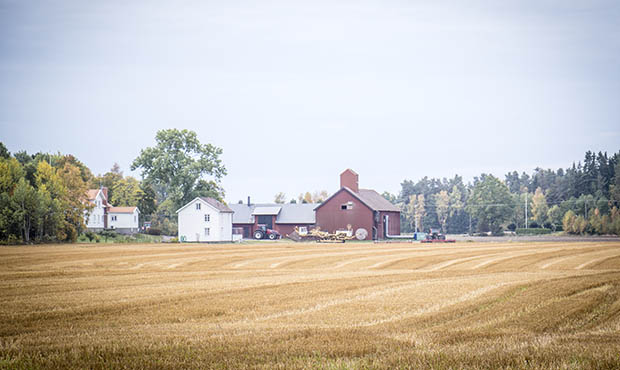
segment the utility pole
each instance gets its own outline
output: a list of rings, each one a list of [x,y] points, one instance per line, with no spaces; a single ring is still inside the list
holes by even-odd
[[[527,209],[528,205],[528,194],[526,191],[525,196],[525,227],[527,230],[528,226],[528,221],[527,223],[528,213]]]

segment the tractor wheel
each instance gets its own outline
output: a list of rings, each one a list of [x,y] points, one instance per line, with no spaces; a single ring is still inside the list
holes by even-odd
[[[268,234],[268,238],[271,240],[275,240],[277,237],[278,236],[274,233],[270,233],[272,234]]]
[[[253,233],[255,239],[263,239],[264,235],[262,231],[260,230],[258,230],[254,232],[254,235]]]

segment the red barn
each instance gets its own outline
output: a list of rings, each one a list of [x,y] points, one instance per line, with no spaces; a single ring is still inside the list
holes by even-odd
[[[338,230],[346,230],[349,224],[355,233],[358,229],[364,229],[367,233],[367,240],[385,239],[390,235],[400,235],[400,209],[387,200],[374,190],[366,189],[359,189],[358,180],[358,174],[348,168],[340,176],[340,189],[325,201],[315,208],[316,223],[321,229],[332,233]]]

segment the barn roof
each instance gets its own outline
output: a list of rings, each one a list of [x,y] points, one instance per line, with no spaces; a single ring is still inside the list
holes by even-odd
[[[278,215],[280,212],[282,208],[281,206],[257,206],[252,213],[252,215]]]
[[[314,210],[317,204],[307,203],[303,203],[299,204],[283,204],[282,209],[275,223],[286,224],[312,224],[316,223],[315,213]]]
[[[359,196],[368,206],[374,210],[379,211],[391,211],[400,212],[400,209],[374,190],[370,189],[359,189]]]
[[[246,204],[231,204],[229,207],[234,211],[233,218],[233,224],[254,224],[254,215],[265,214],[275,215],[275,213],[260,213],[256,212],[261,208],[281,208],[276,218],[276,223],[283,224],[314,224],[316,221],[314,209],[318,204],[305,204],[253,204],[249,206]]]
[[[345,186],[333,194],[326,200],[315,208],[317,209],[330,201],[334,196],[342,191],[346,191],[359,200],[373,211],[387,211],[400,212],[401,210],[386,199],[374,190],[370,189],[359,189],[359,192],[355,192],[349,188]]]

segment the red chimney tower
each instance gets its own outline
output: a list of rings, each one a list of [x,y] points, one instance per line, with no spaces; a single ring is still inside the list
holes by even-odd
[[[359,187],[358,174],[352,170],[350,169],[346,169],[345,171],[340,174],[340,184],[341,188],[346,187],[356,193],[359,193]]]

